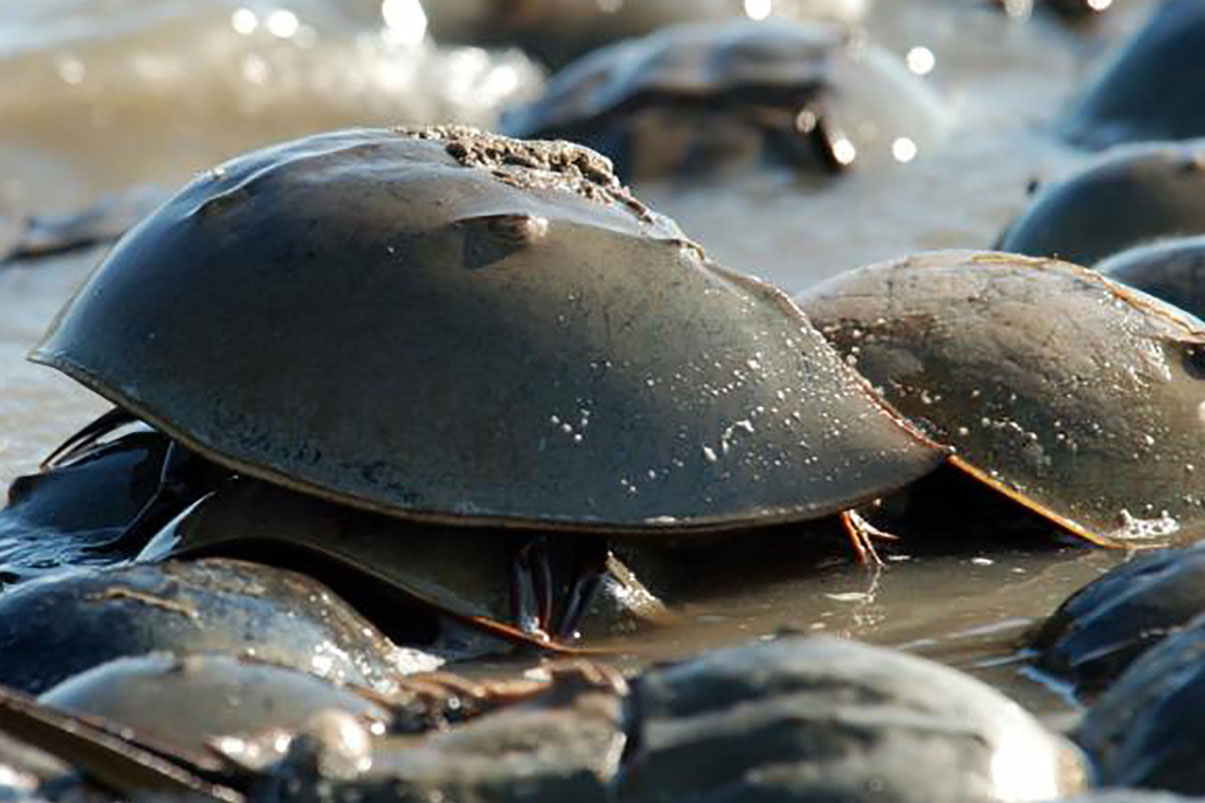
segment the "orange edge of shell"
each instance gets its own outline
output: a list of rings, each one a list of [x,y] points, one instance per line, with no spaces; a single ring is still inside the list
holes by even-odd
[[[1110,548],[1124,548],[1125,545],[1109,537],[1088,529],[1077,522],[1059,514],[1035,501],[957,455],[952,454],[947,458],[950,464],[1009,498],[1053,523],[1072,535],[1095,545]]]

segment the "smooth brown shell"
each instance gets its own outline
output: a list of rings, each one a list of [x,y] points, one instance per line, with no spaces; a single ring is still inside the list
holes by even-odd
[[[513,641],[551,645],[531,634],[522,632],[514,621],[515,558],[524,535],[486,527],[451,528],[371,514],[253,480],[234,479],[192,507],[155,538],[144,556],[167,550],[172,557],[251,554],[257,560],[299,566],[340,593],[351,583],[372,600],[370,589],[375,583],[399,592],[406,598],[493,635]],[[585,611],[575,629],[588,635],[629,631],[642,624],[668,623],[670,614],[617,559],[611,557],[597,602]],[[390,605],[389,594],[382,592],[370,606]]]
[[[939,441],[955,448],[954,463],[1086,538],[1131,540],[1199,531],[1205,520],[1205,324],[1149,296],[1111,282],[1092,271],[1066,263],[991,252],[953,251],[916,255],[843,274],[810,290],[801,303],[820,329],[893,404]]]
[[[615,180],[605,158],[569,143],[521,142],[462,128],[351,130],[312,137],[243,156],[197,179],[124,238],[68,305],[31,359],[54,366],[215,461],[247,474],[363,508],[451,522],[635,531],[732,527],[821,516],[880,495],[932,470],[941,453],[884,407],[781,292],[714,264],[669,221],[648,210]]]

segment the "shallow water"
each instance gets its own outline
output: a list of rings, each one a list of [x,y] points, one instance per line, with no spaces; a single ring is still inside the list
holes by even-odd
[[[58,0],[26,5],[0,19],[0,215],[70,208],[108,191],[146,182],[171,186],[239,151],[278,139],[345,125],[454,119],[488,125],[503,101],[537,91],[541,71],[517,53],[495,54],[472,48],[437,50],[401,22],[382,31],[372,2],[293,0],[288,8],[213,0]],[[1025,201],[1027,184],[1067,171],[1082,157],[1054,143],[1044,131],[1104,48],[1134,26],[1149,3],[1132,1],[1094,28],[1070,31],[1052,18],[1012,21],[975,0],[880,0],[869,21],[872,37],[901,57],[923,46],[933,58],[927,78],[952,107],[952,127],[945,145],[910,161],[818,183],[760,175],[721,185],[649,185],[636,188],[644,201],[671,215],[715,257],[796,291],[849,267],[927,247],[986,247]],[[850,635],[936,657],[994,682],[1036,711],[1053,716],[1070,708],[1057,689],[1033,681],[1013,656],[1020,636],[1072,591],[1125,557],[1081,548],[912,557],[905,543],[889,550],[889,567],[875,575],[838,556],[827,568],[693,602],[679,628],[614,644],[637,662],[770,635],[782,627]],[[94,249],[0,272],[0,484],[32,469],[47,450],[106,406],[52,371],[22,361],[69,292],[104,252]]]

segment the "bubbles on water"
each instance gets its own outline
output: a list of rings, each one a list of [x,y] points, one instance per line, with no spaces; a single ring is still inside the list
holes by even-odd
[[[239,8],[231,14],[231,27],[237,33],[245,36],[253,34],[257,29],[259,25],[259,21],[257,16],[253,10],[246,8]]]
[[[936,64],[936,59],[935,55],[929,48],[922,46],[914,46],[906,54],[905,61],[910,71],[915,74],[920,76],[927,75],[933,70]]]
[[[832,147],[832,157],[840,166],[849,166],[854,162],[857,156],[857,148],[849,138],[842,137],[833,142]]]
[[[1171,536],[1181,529],[1179,522],[1166,511],[1161,511],[1158,516],[1150,518],[1140,518],[1133,515],[1126,509],[1122,509],[1118,515],[1120,526],[1109,534],[1109,537],[1122,542],[1132,541],[1149,540]]]
[[[279,8],[269,12],[265,21],[265,29],[272,35],[278,38],[287,39],[297,34],[300,27],[300,22],[296,14],[287,9]]]
[[[896,138],[892,143],[891,149],[893,158],[902,163],[907,163],[912,161],[916,157],[918,150],[916,143],[910,138],[901,136]]]
[[[79,85],[84,81],[87,74],[86,68],[83,62],[79,59],[70,55],[59,58],[55,65],[57,73],[63,82],[72,85]]]
[[[751,19],[756,20],[763,20],[769,17],[773,11],[773,0],[745,0],[743,5],[745,14]]]
[[[405,44],[416,45],[425,39],[428,25],[428,20],[419,0],[384,0],[381,4],[381,15],[385,23],[387,36],[394,41]]]

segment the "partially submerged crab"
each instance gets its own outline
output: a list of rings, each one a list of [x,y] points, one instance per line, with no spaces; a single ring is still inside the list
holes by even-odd
[[[578,141],[608,155],[627,180],[706,174],[740,165],[776,164],[803,173],[828,174],[865,162],[907,160],[937,144],[949,124],[944,103],[925,83],[859,33],[838,27],[804,23],[733,21],[675,26],[589,54],[554,76],[540,100],[507,113],[504,125],[509,134],[526,137],[555,137]]]
[[[140,542],[235,473],[323,499],[427,525],[516,530],[575,548],[587,534],[661,535],[732,530],[838,514],[933,470],[944,453],[875,396],[779,290],[713,263],[668,220],[646,208],[618,182],[604,157],[565,142],[523,142],[463,128],[336,131],[249,154],[199,177],[128,235],[77,293],[31,358],[63,371],[120,406],[67,442],[51,463],[78,461],[114,430],[138,418],[172,438],[158,488],[127,530],[125,541]],[[597,580],[597,569],[549,581],[546,567],[528,565],[524,587],[578,589]]]
[[[1087,266],[1121,250],[1167,238],[1205,233],[1205,139],[1173,143],[1164,142],[1115,148],[1064,179],[1041,186],[1027,207],[1008,225],[996,246],[999,250],[1066,260]]]
[[[745,17],[750,16],[749,5],[741,0],[642,0],[638,2],[601,3],[596,0],[435,0],[424,7],[430,32],[438,42],[468,42],[490,46],[518,46],[553,65],[559,65],[601,46],[623,38],[643,35],[671,24]],[[777,17],[851,23],[863,18],[870,0],[778,0],[769,10]]]

